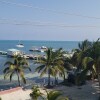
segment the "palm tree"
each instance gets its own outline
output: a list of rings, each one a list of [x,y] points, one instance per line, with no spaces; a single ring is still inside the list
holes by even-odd
[[[84,42],[78,44],[79,49],[75,49],[75,51],[73,52],[75,52],[73,56],[74,61],[75,59],[74,63],[74,65],[75,63],[78,68],[78,70],[83,69],[82,62],[83,58],[87,56],[92,45],[92,43],[87,40],[82,41]]]
[[[39,100],[37,99],[41,97],[41,99],[43,99],[42,95],[44,94],[42,93],[41,93],[38,86],[33,86],[32,89],[32,93],[30,93],[30,96],[32,100]]]
[[[11,62],[12,61],[7,61],[4,66],[8,66],[4,69],[3,74],[4,72],[4,79],[6,79],[6,77],[10,76],[10,81],[11,81],[14,74],[16,74],[18,78],[18,81],[20,87],[20,76],[22,80],[25,84],[26,82],[24,75],[24,69],[29,69],[31,72],[31,68],[30,70],[29,65],[26,59],[22,57],[18,56],[15,56],[13,61]]]
[[[49,91],[51,92],[46,91],[47,95],[47,100],[57,100],[58,97],[62,95],[59,91]]]
[[[59,91],[53,91],[53,90],[48,92],[46,89],[46,91],[47,95],[46,100],[69,100],[68,97],[61,97],[62,93]]]
[[[58,81],[57,76],[57,75],[62,76],[63,76],[64,80],[65,78],[65,74],[64,61],[64,54],[66,54],[65,50],[64,52],[62,48],[60,48],[54,52],[56,60],[57,61],[58,60],[60,62],[59,65],[56,66],[55,64],[53,67],[55,71],[54,75],[55,73],[54,78],[55,76],[55,85],[59,84],[58,83],[57,79]]]
[[[46,92],[46,97],[43,97],[44,94],[42,93],[41,92],[38,86],[34,86],[32,87],[32,93],[30,93],[30,96],[32,100],[39,100],[41,98],[41,100],[69,100],[68,97],[60,97],[62,95],[61,92],[58,91],[54,91],[53,90],[48,92],[47,90],[44,91]],[[59,98],[60,97],[60,98]]]
[[[62,67],[63,62],[60,56],[58,51],[56,52],[53,51],[52,48],[48,48],[48,50],[46,52],[46,57],[40,60],[39,62],[41,65],[35,69],[37,70],[35,71],[41,72],[40,76],[42,76],[47,73],[48,75],[48,85],[46,86],[50,87],[50,79],[51,75],[54,76],[56,76],[59,69],[59,72]]]
[[[83,80],[84,79],[85,81],[87,73],[90,71],[90,72],[92,75],[92,77],[97,76],[98,76],[99,86],[100,88],[100,43],[99,38],[97,41],[92,43],[92,45],[90,49],[88,49],[88,55],[83,58],[82,60],[82,64],[84,67],[84,68],[80,75],[78,79],[79,79],[79,81]]]

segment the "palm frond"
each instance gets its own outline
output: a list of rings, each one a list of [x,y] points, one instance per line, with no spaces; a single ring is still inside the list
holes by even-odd
[[[41,78],[44,74],[46,74],[48,68],[46,66],[42,71],[40,75]]]
[[[55,100],[62,94],[58,91],[50,91],[47,95],[47,99],[50,100]]]
[[[31,71],[31,68],[30,67],[25,65],[26,66],[21,66],[23,70],[25,69],[29,69],[27,70]]]
[[[4,65],[4,66],[9,65],[13,65],[13,63],[9,61],[7,61]]]
[[[25,80],[24,73],[22,72],[20,72],[20,75],[22,80],[26,85],[26,78]]]
[[[14,76],[15,71],[13,71],[10,75],[10,82],[12,79],[13,74]]]
[[[35,72],[39,72],[38,73],[42,70],[44,69],[45,65],[42,65],[38,66],[35,70]]]
[[[11,71],[7,71],[4,75],[4,79],[5,79],[10,76],[12,72]]]
[[[86,68],[88,65],[89,64],[93,62],[93,59],[90,57],[85,57],[82,62],[83,66]]]
[[[3,70],[3,73],[6,73],[8,70],[9,72],[9,69],[11,68],[7,67]]]

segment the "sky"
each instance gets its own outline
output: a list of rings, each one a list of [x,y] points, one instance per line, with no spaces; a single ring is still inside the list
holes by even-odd
[[[100,37],[100,0],[0,0],[0,40],[45,40],[64,41],[83,41],[84,39],[93,40],[98,40],[96,39]]]

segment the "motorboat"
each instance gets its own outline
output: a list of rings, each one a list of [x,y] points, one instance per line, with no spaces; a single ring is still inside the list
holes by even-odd
[[[45,52],[47,49],[47,47],[43,46],[39,47],[33,47],[28,51],[39,52]]]
[[[38,52],[39,52],[39,48],[33,46],[29,51]]]
[[[19,42],[16,46],[16,47],[21,48],[25,47],[24,46],[21,42],[20,44],[20,40]]]
[[[17,44],[16,47],[17,47],[21,48],[25,46],[22,44]]]
[[[8,49],[7,51],[7,55],[11,57],[19,55],[23,54],[22,53],[20,50],[16,49],[11,48],[13,49]]]

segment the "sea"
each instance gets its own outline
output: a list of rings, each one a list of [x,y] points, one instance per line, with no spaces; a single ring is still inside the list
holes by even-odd
[[[73,49],[78,48],[78,43],[81,41],[44,41],[28,40],[24,40],[20,41],[21,44],[25,45],[24,46],[23,48],[19,48],[15,46],[19,43],[19,41],[20,40],[0,40],[0,51],[6,51],[6,53],[8,49],[13,49],[11,48],[16,49],[17,49],[22,51],[26,53],[27,54],[31,54],[35,53],[33,52],[28,51],[33,47],[39,47],[43,46],[50,47],[54,49],[57,49],[62,48],[66,51],[70,51],[69,52]],[[4,65],[6,61],[8,61],[12,59],[13,58],[9,58],[6,56],[0,55],[0,90],[1,88],[5,89],[3,88],[7,85],[3,86],[4,84],[2,83],[9,84],[11,84],[7,81],[4,81],[4,76],[3,71],[5,67]],[[39,65],[35,65],[34,62],[35,61],[29,60],[28,60],[30,64],[30,67],[32,70],[31,74],[29,71],[25,71],[26,77],[28,79],[35,79],[33,80],[39,82],[41,81],[41,78],[39,78],[39,74],[37,73],[34,74],[34,72],[35,68]],[[16,76],[14,79],[16,80]],[[40,79],[40,80],[36,80],[36,79]],[[43,82],[43,79],[42,80]]]

